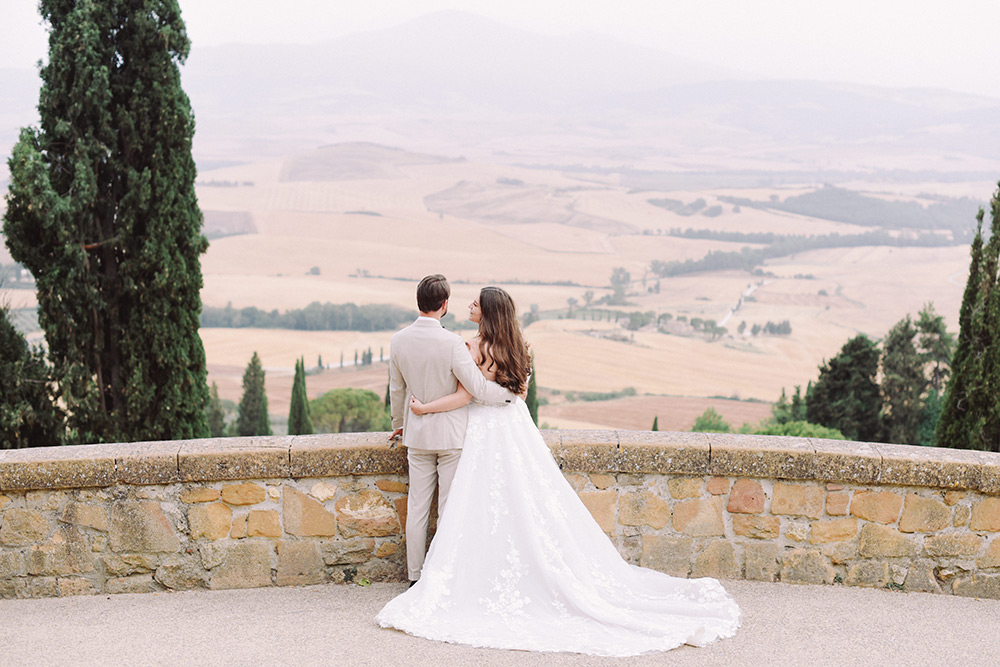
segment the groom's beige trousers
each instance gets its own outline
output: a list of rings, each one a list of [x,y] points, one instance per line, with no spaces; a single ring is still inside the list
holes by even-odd
[[[406,536],[408,577],[412,582],[419,578],[426,554],[426,544],[431,504],[435,485],[438,490],[438,517],[443,516],[450,488],[462,453],[462,449],[437,450],[419,450],[409,449],[407,453],[409,468],[409,488],[406,524]]]

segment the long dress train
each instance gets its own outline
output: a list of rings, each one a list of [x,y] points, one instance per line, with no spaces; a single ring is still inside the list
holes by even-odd
[[[561,473],[534,424],[523,400],[507,407],[471,404],[463,453],[451,487],[447,510],[440,520],[418,583],[388,603],[375,618],[380,625],[430,639],[493,648],[575,652],[607,656],[625,656],[670,649],[686,643],[697,646],[734,635],[740,623],[740,610],[716,579],[681,579],[626,563]]]

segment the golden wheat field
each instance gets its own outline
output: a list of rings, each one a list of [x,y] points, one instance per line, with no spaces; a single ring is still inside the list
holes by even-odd
[[[781,392],[815,379],[818,366],[858,332],[879,339],[894,323],[931,302],[954,331],[968,267],[968,247],[918,248],[863,247],[816,250],[767,261],[763,276],[732,270],[658,278],[649,271],[650,262],[696,260],[713,251],[732,251],[748,245],[668,236],[673,228],[789,234],[862,233],[869,228],[748,207],[738,211],[718,197],[744,197],[760,201],[808,192],[815,186],[673,191],[636,191],[621,184],[615,175],[578,177],[562,172],[462,160],[432,159],[369,145],[340,145],[284,160],[237,166],[201,173],[197,193],[208,222],[214,212],[244,214],[253,232],[213,239],[202,260],[204,305],[286,310],[318,302],[397,305],[414,309],[414,285],[424,274],[443,273],[453,281],[452,312],[462,320],[480,285],[501,283],[513,295],[522,313],[536,307],[545,318],[527,327],[542,395],[550,399],[540,418],[554,426],[648,428],[656,415],[662,428],[687,428],[706,407],[713,406],[735,424],[762,419]],[[321,356],[328,370],[308,378],[311,398],[335,386],[362,386],[383,393],[390,333],[321,332],[245,329],[203,329],[209,373],[224,399],[239,400],[243,370],[255,350],[265,366],[271,414],[287,414],[293,363],[301,356],[313,367]],[[611,293],[609,277],[617,266],[629,271],[628,305],[613,308],[714,321],[729,331],[720,339],[659,333],[654,326],[631,332],[609,321],[593,321],[593,309],[566,320],[570,299],[580,308]],[[925,193],[986,199],[994,187],[988,183],[873,184],[860,182],[844,185],[885,198],[924,202]],[[552,391],[616,391],[632,386],[638,396],[594,403],[561,401]],[[722,207],[716,216],[682,215],[649,202],[665,198]],[[788,320],[793,333],[786,336],[739,336],[738,327]],[[369,368],[353,369],[354,354],[371,347],[376,362]],[[34,305],[34,298],[10,291],[17,307]],[[333,167],[346,159],[352,169]]]
[[[697,259],[714,250],[733,250],[746,245],[667,236],[671,228],[791,234],[862,233],[867,228],[779,212],[733,207],[717,199],[724,195],[763,200],[807,192],[810,187],[713,191],[636,192],[618,184],[614,176],[577,178],[557,172],[464,161],[428,161],[363,146],[350,147],[351,164],[367,163],[362,179],[334,169],[309,171],[310,160],[331,161],[342,148],[332,147],[287,161],[231,167],[202,175],[202,180],[239,182],[240,187],[198,187],[202,209],[250,213],[257,233],[215,239],[203,260],[205,305],[286,310],[320,302],[390,303],[413,309],[415,281],[429,273],[445,273],[453,282],[452,312],[461,318],[482,284],[504,284],[524,312],[534,307],[557,318],[533,322],[525,331],[535,355],[538,383],[550,403],[541,409],[541,420],[553,426],[647,428],[657,415],[662,428],[686,428],[710,405],[736,425],[764,418],[781,391],[814,380],[818,366],[857,332],[880,338],[895,322],[931,302],[953,330],[967,270],[967,247],[819,249],[767,262],[765,277],[735,270],[658,278],[649,271],[650,262]],[[239,399],[241,370],[256,350],[267,368],[271,412],[287,411],[292,364],[301,355],[313,366],[320,354],[332,369],[308,379],[311,398],[335,386],[363,386],[384,393],[386,370],[377,361],[391,334],[208,329],[202,332],[212,378],[225,398]],[[666,335],[650,327],[632,333],[609,321],[558,318],[574,299],[577,307],[610,293],[609,276],[616,266],[630,272],[629,305],[615,308],[715,321],[730,332],[714,342],[698,335]],[[700,198],[723,209],[717,217],[683,216],[648,202],[659,197],[689,202]],[[639,395],[594,403],[564,401],[550,391],[617,391],[632,386]],[[788,320],[793,332],[787,336],[740,336],[736,328]],[[921,193],[934,192],[934,183],[893,190],[888,183],[874,195],[919,201]],[[376,362],[370,369],[339,369],[341,350],[350,367],[355,350],[373,349]],[[946,184],[938,192],[958,197],[976,190],[978,184]],[[285,181],[294,169],[324,180]]]

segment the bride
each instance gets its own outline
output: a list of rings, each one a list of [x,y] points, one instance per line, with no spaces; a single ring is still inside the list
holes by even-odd
[[[741,621],[737,604],[715,579],[681,579],[626,563],[563,476],[531,418],[525,403],[519,399],[511,407],[472,402],[463,451],[451,488],[447,511],[441,518],[417,584],[388,603],[375,618],[379,624],[425,638],[491,648],[574,652],[606,656],[626,656],[671,649],[683,644],[698,646],[734,635]],[[479,324],[479,333],[467,346],[485,377],[523,396],[531,364],[510,296],[501,288],[489,286],[470,304],[470,320]],[[468,403],[471,396],[460,384],[457,392],[426,404],[412,398],[410,408],[417,415],[454,409]]]

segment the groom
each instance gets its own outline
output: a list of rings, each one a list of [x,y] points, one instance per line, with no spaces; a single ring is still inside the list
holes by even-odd
[[[407,504],[406,533],[408,577],[412,583],[419,578],[425,557],[427,529],[434,490],[438,486],[438,517],[443,515],[449,491],[461,454],[467,423],[467,408],[415,417],[408,408],[411,395],[425,403],[455,392],[459,380],[474,397],[494,403],[512,402],[515,397],[511,392],[484,378],[459,336],[444,329],[439,321],[447,313],[451,287],[443,275],[435,274],[422,279],[417,288],[417,303],[420,315],[414,323],[394,334],[390,343],[389,379],[393,440],[402,433],[402,445],[406,447],[409,470],[409,487]]]

